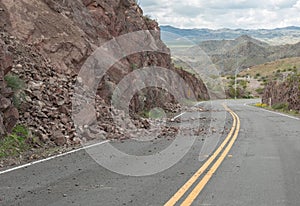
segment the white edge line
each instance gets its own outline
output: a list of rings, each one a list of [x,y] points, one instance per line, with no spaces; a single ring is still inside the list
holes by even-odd
[[[187,113],[188,112],[184,112],[180,114],[171,119],[171,121],[173,121],[180,117],[181,116]],[[201,104],[206,103],[203,101],[201,102],[199,102],[194,105],[195,106],[199,106]]]
[[[181,116],[187,113],[185,112],[184,112],[180,114],[171,119],[171,121],[173,121],[180,117]]]
[[[0,175],[11,172],[17,170],[27,167],[37,164],[41,163],[54,159],[68,155],[83,150],[97,146],[110,142],[110,140],[107,140],[102,142],[90,145],[80,148],[64,153],[52,156],[45,159],[43,159],[29,163],[12,168],[2,171],[0,171]]]
[[[286,117],[297,120],[300,120],[300,118],[299,118],[285,114],[277,112],[272,111],[262,108],[251,106],[250,106],[246,103],[245,102],[244,106],[253,107],[267,112],[275,114]]]
[[[15,167],[2,171],[0,171],[0,175],[11,172],[17,170],[27,167],[32,166],[36,164],[42,163],[50,160],[65,156],[69,154],[75,153],[79,151],[83,150],[97,146],[110,142],[110,140],[107,140],[102,142],[90,145],[80,148],[64,153],[57,155],[56,155],[43,159],[29,163]],[[182,113],[173,118],[172,121],[173,121],[186,113],[185,111],[184,113]],[[204,102],[198,102],[198,103],[194,105],[197,106]]]

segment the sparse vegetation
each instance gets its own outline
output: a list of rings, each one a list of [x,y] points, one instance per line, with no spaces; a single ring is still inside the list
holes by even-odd
[[[131,65],[132,70],[134,70],[138,69],[138,68],[137,64],[132,63],[134,64]]]
[[[262,95],[260,94],[263,94],[264,90],[264,88],[260,88],[262,87],[258,88],[255,90],[258,94]]]
[[[288,71],[291,68],[293,68],[293,70],[298,70],[296,69],[300,68],[300,57],[292,57],[294,58],[289,58],[277,60],[278,61],[271,62],[264,64],[258,65],[253,67],[248,71],[244,71],[240,73],[240,75],[244,75],[247,74],[253,77],[258,73],[260,73],[262,77],[263,76],[274,76],[275,73],[282,73],[280,72],[284,70]]]
[[[25,85],[24,81],[17,76],[15,75],[10,74],[6,76],[5,75],[5,80],[7,84],[7,86],[11,88],[14,92],[13,99],[13,103],[16,108],[18,108],[20,107],[23,100],[24,100],[25,96],[24,92],[22,90],[24,89]]]
[[[150,15],[145,15],[144,18],[146,22],[148,22],[152,21],[152,19]]]
[[[268,105],[263,103],[256,103],[255,106],[258,107],[264,108],[268,107]]]
[[[32,143],[33,139],[29,131],[26,126],[20,125],[18,125],[13,129],[12,134],[8,135],[0,140],[0,158],[6,157],[11,156],[9,157],[14,157],[27,150],[30,148],[30,143]]]
[[[276,110],[280,110],[287,111],[288,109],[288,105],[289,107],[288,103],[279,103],[272,105],[272,109]]]
[[[252,96],[251,92],[247,91],[248,83],[248,81],[242,79],[238,79],[236,83],[237,83],[236,88],[235,87],[235,81],[233,78],[231,81],[227,83],[226,87],[226,91],[227,97],[232,98],[245,98],[250,99],[248,98],[253,98],[253,94]],[[228,78],[231,79],[231,78],[232,77]]]
[[[10,75],[6,75],[5,78],[5,80],[7,84],[7,86],[11,88],[14,91],[18,91],[24,88],[25,84],[18,76],[9,74]]]

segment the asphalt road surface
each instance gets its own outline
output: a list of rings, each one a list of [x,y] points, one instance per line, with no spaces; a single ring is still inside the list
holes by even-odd
[[[42,206],[47,205],[101,205],[105,206],[124,205],[180,205],[269,206],[300,205],[300,120],[246,105],[256,100],[230,100],[225,102],[231,110],[226,111],[220,100],[202,107],[210,107],[211,112],[197,112],[189,111],[181,116],[183,129],[192,131],[194,127],[205,128],[202,133],[194,139],[186,136],[159,138],[147,141],[128,140],[124,142],[108,142],[36,164],[9,171],[0,171],[0,205]],[[97,157],[97,152],[105,151],[110,144],[119,150],[136,157],[136,161],[130,163],[127,156],[118,158],[113,155],[107,158],[106,162]],[[178,140],[169,156],[160,151],[167,151],[176,140]],[[148,159],[142,158],[151,155],[155,156],[154,164]],[[196,119],[195,114],[200,116],[200,121],[195,124]],[[145,177],[141,174],[149,172]]]

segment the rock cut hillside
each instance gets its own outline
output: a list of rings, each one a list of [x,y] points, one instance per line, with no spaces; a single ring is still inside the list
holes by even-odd
[[[262,102],[270,106],[272,106],[278,104],[286,104],[287,108],[285,109],[294,110],[300,112],[300,75],[296,73],[297,74],[290,75],[286,80],[282,82],[274,81],[269,83],[266,87],[263,94],[262,98]]]
[[[142,15],[143,11],[133,0],[21,0],[0,0],[0,30],[1,34],[0,45],[1,71],[0,75],[1,93],[1,98],[10,104],[5,108],[1,108],[0,126],[4,133],[9,132],[18,122],[27,126],[42,140],[58,145],[72,144],[80,142],[76,137],[76,130],[71,118],[71,100],[73,93],[73,86],[80,68],[86,60],[97,48],[115,37],[132,32],[144,30],[150,30],[161,31],[156,22]],[[97,118],[99,122],[96,128],[89,128],[88,137],[94,131],[102,130],[107,138],[119,138],[125,135],[114,123],[110,115],[112,109],[109,104],[112,92],[122,78],[137,68],[148,66],[159,66],[177,72],[190,86],[198,99],[208,99],[208,92],[203,82],[187,72],[176,70],[171,63],[170,51],[160,39],[160,35],[154,34],[153,38],[157,47],[165,53],[153,52],[143,52],[127,56],[110,69],[100,84],[96,98],[97,106]],[[143,91],[143,96],[152,96],[142,103],[138,94],[131,102],[130,108],[136,113],[158,106],[172,111],[177,103],[172,95],[157,88],[150,88]],[[3,77],[9,74],[17,76],[24,81],[24,87],[21,91],[23,95],[18,110],[12,105],[13,91],[8,94],[4,93],[9,89]],[[147,123],[138,119],[135,122],[138,127],[146,127]],[[178,87],[177,82],[168,81],[173,89]],[[7,116],[12,116],[13,120],[8,127],[8,120]],[[11,112],[8,108],[12,108],[16,112]]]

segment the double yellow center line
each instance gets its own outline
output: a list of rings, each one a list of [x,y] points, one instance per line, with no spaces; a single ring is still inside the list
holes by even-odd
[[[230,113],[233,118],[233,125],[228,135],[222,143],[214,153],[190,179],[178,190],[164,206],[172,206],[176,204],[183,196],[194,184],[213,162],[216,161],[207,173],[206,173],[200,181],[188,195],[186,199],[182,202],[181,206],[190,206],[199,195],[205,186],[227,156],[230,150],[237,139],[240,128],[240,120],[238,116],[230,109],[225,105],[223,105],[226,110]]]

